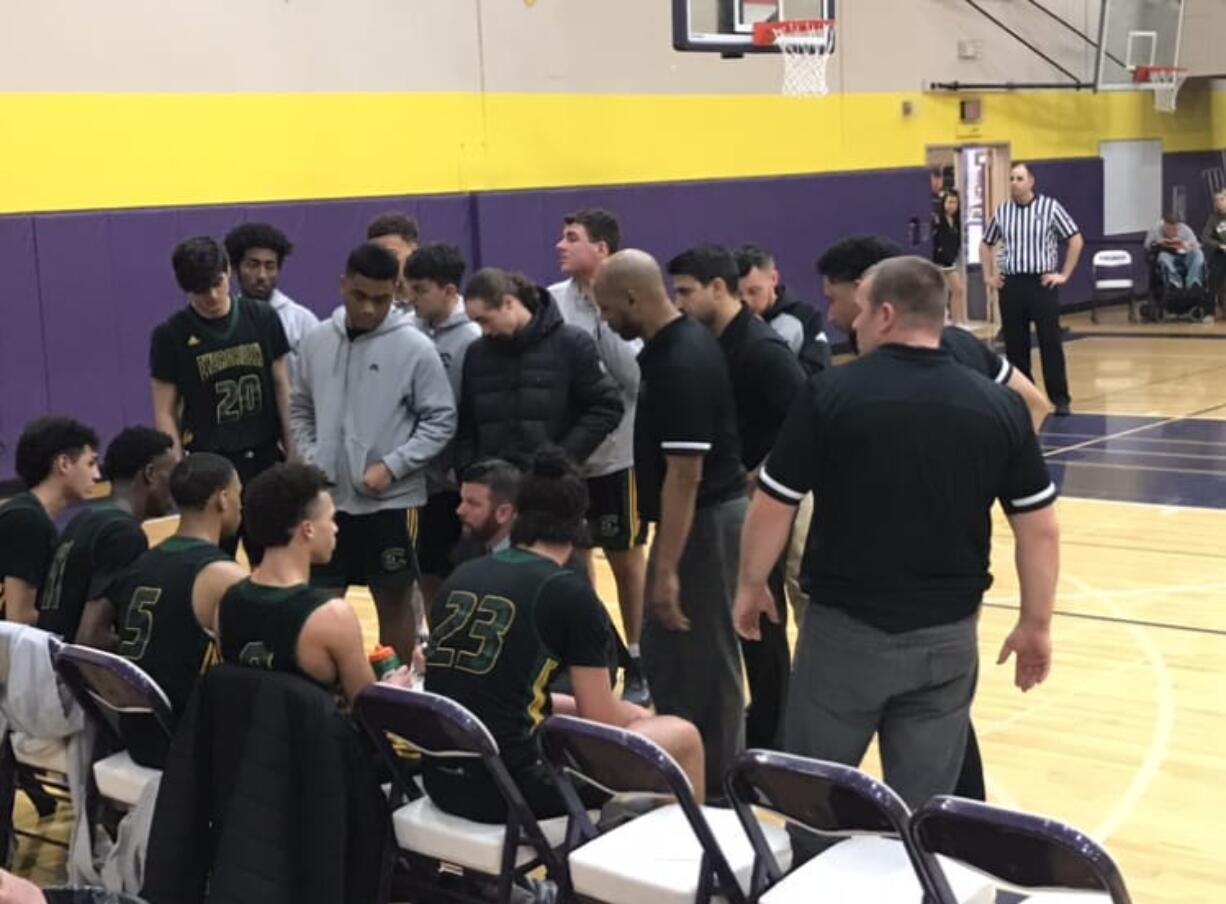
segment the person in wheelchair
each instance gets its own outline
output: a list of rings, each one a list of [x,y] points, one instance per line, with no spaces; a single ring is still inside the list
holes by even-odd
[[[538,450],[520,482],[510,547],[462,564],[442,585],[429,612],[431,635],[424,689],[448,697],[470,709],[492,732],[504,762],[534,814],[543,819],[564,815],[567,809],[542,760],[535,729],[551,713],[568,714],[635,731],[655,741],[674,756],[689,777],[699,800],[703,799],[704,749],[696,727],[681,718],[655,716],[641,707],[616,699],[607,665],[608,619],[589,581],[565,566],[586,529],[587,485],[559,449]],[[459,817],[496,824],[506,820],[506,804],[479,761],[427,761],[423,769],[426,792],[438,807]],[[574,696],[547,692],[551,677],[561,668],[568,670]],[[587,805],[598,808],[607,797],[593,788],[580,791]]]
[[[1145,245],[1162,283],[1163,307],[1174,314],[1199,306],[1203,313],[1211,313],[1204,298],[1205,274],[1205,257],[1194,231],[1173,214],[1167,213],[1147,234]]]

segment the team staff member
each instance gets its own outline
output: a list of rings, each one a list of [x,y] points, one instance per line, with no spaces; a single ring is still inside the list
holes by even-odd
[[[1010,168],[1010,199],[999,206],[984,233],[980,257],[986,284],[1000,291],[1000,306],[1007,357],[1028,379],[1031,375],[1030,325],[1033,320],[1038,337],[1046,394],[1055,407],[1057,417],[1070,414],[1070,399],[1060,329],[1058,287],[1066,283],[1075,269],[1084,244],[1077,225],[1056,199],[1035,193],[1035,180],[1027,163],[1017,162]],[[1069,243],[1064,265],[1058,269],[1058,241]],[[1004,241],[1004,260],[999,267],[994,246]]]
[[[1050,625],[1058,567],[1058,530],[1053,503],[1057,495],[1020,398],[960,365],[939,346],[948,292],[941,271],[928,261],[907,257],[883,261],[870,270],[858,290],[859,315],[854,323],[865,356],[812,381],[794,407],[759,477],[759,487],[745,525],[735,616],[742,635],[755,636],[760,612],[773,612],[765,580],[786,539],[794,507],[805,492],[814,491],[815,509],[805,562],[811,605],[802,627],[786,721],[786,749],[802,755],[858,765],[874,733],[880,733],[884,778],[911,807],[954,788],[961,768],[978,669],[977,620],[983,593],[991,584],[989,565],[992,504],[999,498],[1015,535],[1021,600],[1019,622],[1005,641],[1000,661],[1016,653],[1016,684],[1025,692],[1047,678],[1051,660]]]
[[[737,433],[732,385],[719,343],[704,326],[680,313],[669,300],[657,262],[643,251],[627,250],[610,257],[596,278],[595,297],[607,324],[625,338],[645,340],[639,359],[641,382],[634,431],[635,458],[640,516],[658,524],[649,553],[642,649],[644,665],[658,712],[681,716],[699,727],[707,754],[707,786],[716,789],[744,743],[744,702],[740,651],[730,617],[731,597],[735,583],[737,542],[747,503]]]
[[[573,554],[575,543],[586,534],[587,493],[585,483],[559,450],[545,448],[536,454],[518,489],[518,509],[511,535],[512,547],[462,564],[441,587],[431,611],[432,637],[424,689],[447,696],[472,710],[490,728],[503,760],[537,818],[563,816],[566,808],[541,759],[534,731],[551,712],[570,714],[643,734],[669,751],[689,776],[699,800],[703,799],[703,750],[695,727],[671,716],[658,716],[614,696],[607,669],[608,619],[588,580],[563,566]],[[465,818],[486,822],[505,822],[506,804],[479,762],[455,760],[439,766],[426,760],[424,774],[426,790],[438,807]],[[574,696],[548,693],[549,679],[562,667],[568,671]],[[599,806],[606,796],[592,788],[580,792],[590,805]]]
[[[181,449],[190,453],[208,451],[223,455],[233,463],[243,483],[294,451],[289,422],[290,376],[288,362],[289,345],[280,319],[269,305],[246,298],[230,298],[230,262],[224,247],[209,237],[187,239],[174,249],[172,263],[178,285],[188,296],[188,305],[157,326],[152,333],[150,355],[155,426],[173,439],[176,456]],[[259,548],[248,548],[248,558],[258,562]],[[237,539],[227,542],[227,551],[235,551]]]
[[[775,331],[752,312],[735,294],[739,276],[736,260],[730,252],[718,245],[699,245],[672,259],[668,264],[678,308],[708,327],[718,339],[726,360],[732,384],[742,463],[748,472],[754,472],[768,454],[798,392],[805,385],[805,373],[791,349]],[[770,587],[780,620],[761,619],[761,640],[741,642],[751,699],[746,719],[746,742],[749,747],[772,748],[778,746],[791,662],[786,633],[784,586],[784,556],[771,573]]]

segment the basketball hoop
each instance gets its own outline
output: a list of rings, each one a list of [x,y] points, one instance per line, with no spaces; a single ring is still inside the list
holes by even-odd
[[[1168,113],[1176,111],[1178,94],[1187,77],[1187,68],[1178,66],[1138,65],[1133,69],[1133,82],[1138,83],[1149,84],[1154,93],[1156,110]]]
[[[754,46],[778,46],[784,62],[783,94],[791,96],[811,96],[826,95],[829,89],[826,77],[826,69],[833,46],[835,31],[835,21],[831,19],[805,19],[754,23]]]

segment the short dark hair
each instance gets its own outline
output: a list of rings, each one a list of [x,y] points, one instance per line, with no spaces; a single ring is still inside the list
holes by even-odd
[[[60,416],[49,416],[34,420],[25,427],[18,441],[15,462],[17,474],[29,490],[46,480],[51,473],[56,458],[61,455],[67,455],[75,461],[87,447],[97,449],[99,445],[98,437],[93,429],[74,419]]]
[[[120,482],[133,480],[144,468],[173,447],[172,438],[161,431],[144,426],[131,426],[122,430],[108,445],[103,461],[102,472],[106,479]]]
[[[202,511],[216,493],[229,487],[236,470],[228,459],[216,453],[197,452],[185,456],[174,468],[170,477],[170,490],[172,498],[179,510]]]
[[[465,259],[457,246],[446,243],[432,243],[421,247],[414,251],[405,262],[404,273],[406,279],[429,280],[440,286],[454,285],[458,288],[462,282],[466,267]]]
[[[266,548],[283,547],[289,543],[298,524],[309,518],[321,492],[327,489],[328,482],[323,472],[314,466],[296,463],[281,463],[272,466],[254,478],[244,490],[244,521],[246,534],[254,545]]]
[[[1033,177],[1034,175],[1034,171],[1028,162],[1022,160],[1018,160],[1011,163],[1010,168],[1011,171],[1017,168],[1022,168],[1026,170],[1027,174]]]
[[[832,282],[852,282],[861,278],[868,269],[880,261],[904,255],[903,249],[891,240],[876,235],[860,234],[844,239],[829,248],[822,254],[817,263],[817,272]]]
[[[200,295],[217,286],[224,278],[230,263],[225,248],[213,238],[206,236],[199,236],[184,240],[175,247],[172,254],[172,265],[177,283],[182,291],[194,295]]]
[[[229,258],[237,265],[241,264],[247,252],[254,248],[263,248],[275,253],[279,268],[283,263],[285,258],[292,253],[294,246],[283,232],[270,224],[264,223],[244,223],[231,230],[226,236],[224,242]]]
[[[579,544],[588,538],[586,517],[589,501],[587,484],[561,449],[546,446],[536,452],[519,488],[516,517],[511,534],[511,542],[516,545],[528,545],[538,542],[566,543]]]
[[[419,240],[419,227],[415,218],[398,212],[387,212],[377,216],[368,224],[366,236],[368,240],[390,235],[400,237],[406,242],[416,244]]]
[[[476,272],[466,285],[463,293],[466,301],[472,299],[478,299],[488,307],[500,306],[505,295],[512,295],[518,298],[529,311],[535,312],[540,307],[540,293],[535,283],[522,273],[511,272],[492,267],[486,267]]]
[[[738,276],[742,278],[748,275],[754,268],[767,270],[775,266],[774,257],[767,250],[756,244],[748,243],[736,248],[734,255],[737,266]]]
[[[520,485],[523,477],[520,469],[505,459],[491,458],[478,461],[463,471],[462,483],[472,483],[488,487],[491,494],[499,503],[506,502],[517,505]]]
[[[381,246],[370,242],[366,242],[354,249],[348,256],[345,273],[349,276],[360,275],[372,280],[381,281],[395,281],[399,275],[399,262],[394,254]]]
[[[621,242],[620,225],[616,215],[602,208],[585,208],[566,215],[563,219],[564,226],[577,225],[583,226],[591,242],[604,242],[610,255],[619,251]]]
[[[722,246],[708,243],[695,246],[674,257],[668,262],[667,271],[670,276],[690,276],[706,287],[718,278],[722,280],[729,292],[736,294],[739,277],[737,262],[732,253]]]
[[[865,274],[865,279],[871,279],[868,300],[876,308],[888,301],[898,312],[901,319],[934,327],[939,330],[944,322],[949,290],[943,272],[932,262],[917,256],[902,256],[883,260],[873,265]]]

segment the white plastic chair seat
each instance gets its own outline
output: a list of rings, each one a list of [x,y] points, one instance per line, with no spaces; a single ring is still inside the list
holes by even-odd
[[[902,843],[896,840],[874,837],[854,837],[837,844],[812,859],[787,876],[760,898],[762,904],[850,904],[886,902],[893,904],[922,904],[923,891]],[[995,904],[996,884],[988,877],[944,858],[938,858],[955,897],[962,904]]]
[[[486,874],[497,875],[501,873],[502,853],[506,832],[505,825],[476,822],[443,811],[424,796],[394,811],[392,816],[395,838],[400,848]],[[568,817],[537,821],[547,841],[556,848],[564,842]],[[535,850],[529,846],[520,846],[515,865],[522,866],[536,857]],[[600,813],[593,813],[594,820]]]
[[[1109,894],[1101,892],[1065,891],[1053,891],[1049,892],[1040,892],[1029,896],[1023,899],[1023,904],[1111,904],[1111,898]]]
[[[702,849],[679,805],[671,804],[651,811],[590,841],[570,854],[568,858],[574,887],[578,894],[610,904],[655,904],[693,902],[698,888]],[[703,808],[702,812],[742,889],[748,893],[754,857],[751,844],[733,810]],[[782,868],[787,869],[791,862],[791,845],[786,831],[781,825],[762,823],[768,845]]]
[[[1122,250],[1104,250],[1095,253],[1092,258],[1092,266],[1095,268],[1102,268],[1131,266],[1133,259],[1130,252]]]
[[[1118,279],[1102,279],[1096,280],[1094,285],[1096,290],[1113,290],[1132,289],[1134,286],[1134,281],[1129,278],[1122,278]]]
[[[94,777],[100,794],[109,800],[131,807],[136,805],[147,784],[161,775],[161,771],[137,764],[126,751],[121,751],[96,762],[93,768]]]
[[[68,770],[67,759],[67,746],[62,740],[34,738],[14,731],[11,737],[11,741],[14,757],[17,762],[38,770],[66,774]]]

